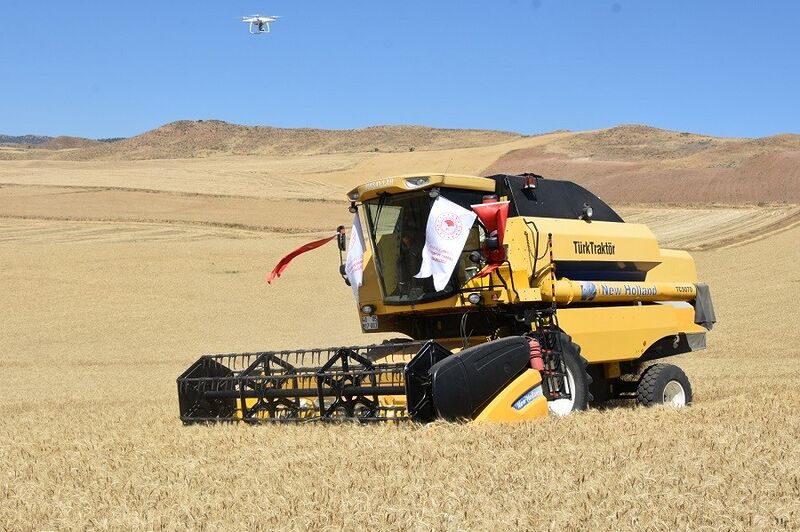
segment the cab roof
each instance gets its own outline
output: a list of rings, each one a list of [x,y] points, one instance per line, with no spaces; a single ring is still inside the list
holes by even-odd
[[[349,192],[347,197],[352,201],[366,201],[374,198],[383,193],[400,193],[415,190],[420,190],[435,187],[455,188],[480,191],[490,193],[495,192],[496,182],[492,179],[468,175],[436,173],[431,174],[421,173],[417,173],[389,177],[375,181],[369,182],[359,186]]]
[[[367,201],[385,193],[394,194],[437,187],[445,189],[441,192],[447,197],[447,189],[470,190],[496,195],[501,199],[510,201],[509,217],[524,216],[569,219],[576,219],[582,216],[584,207],[588,206],[592,208],[592,219],[598,221],[625,222],[610,206],[586,189],[570,181],[548,179],[535,174],[508,175],[500,174],[484,177],[455,174],[430,174],[418,173],[390,177],[362,185],[352,190],[348,195],[350,201]],[[530,188],[526,184],[526,178],[535,178],[535,186]],[[462,206],[469,209],[468,204]]]

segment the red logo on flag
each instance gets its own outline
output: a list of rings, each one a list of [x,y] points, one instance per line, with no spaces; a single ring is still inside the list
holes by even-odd
[[[463,225],[459,216],[452,212],[445,212],[437,217],[435,223],[435,231],[443,240],[453,240],[459,237],[462,233],[463,229]]]

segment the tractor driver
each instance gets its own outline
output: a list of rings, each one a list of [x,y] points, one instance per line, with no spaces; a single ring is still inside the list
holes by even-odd
[[[420,219],[420,212],[410,206],[403,209],[402,218],[400,226],[399,251],[397,262],[398,295],[410,295],[411,288],[419,283],[413,276],[419,272],[422,262],[422,252],[425,241],[425,220]]]

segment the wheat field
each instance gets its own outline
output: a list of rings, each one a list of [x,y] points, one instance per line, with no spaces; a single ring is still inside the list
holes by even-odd
[[[798,227],[739,245],[695,253],[701,277],[711,285],[720,323],[709,335],[709,350],[675,358],[694,382],[695,405],[683,410],[616,407],[518,425],[436,424],[425,426],[184,427],[178,422],[175,377],[202,353],[362,342],[349,290],[337,276],[338,252],[331,246],[299,260],[271,287],[263,277],[281,254],[309,237],[237,228],[176,224],[11,219],[0,220],[0,290],[2,294],[0,421],[0,521],[7,530],[60,529],[380,528],[385,529],[599,529],[797,529],[800,525],[800,417],[797,412],[800,389],[796,295],[800,287]]]
[[[138,161],[4,161],[0,172],[0,530],[160,530],[254,528],[337,529],[795,529],[800,528],[800,383],[800,335],[796,302],[800,284],[798,207],[621,207],[624,218],[649,224],[664,245],[694,250],[701,279],[711,285],[719,322],[708,338],[709,350],[675,358],[692,379],[696,404],[684,410],[617,405],[563,418],[513,425],[448,424],[384,426],[183,427],[178,420],[176,376],[204,353],[344,345],[380,341],[382,337],[361,335],[350,289],[340,280],[335,245],[298,258],[278,282],[267,286],[264,276],[284,253],[349,221],[343,194],[358,182],[396,173],[445,170],[477,174],[507,150],[536,146],[544,137],[530,137],[490,146],[413,153],[335,154]]]

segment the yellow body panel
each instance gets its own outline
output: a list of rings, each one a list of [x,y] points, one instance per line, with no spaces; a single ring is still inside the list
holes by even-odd
[[[648,347],[662,338],[675,335],[679,333],[706,332],[704,328],[694,323],[694,309],[688,304],[684,307],[665,304],[650,304],[646,305],[614,306],[601,306],[578,308],[566,308],[558,310],[558,320],[560,328],[569,334],[577,344],[581,345],[581,354],[591,363],[632,360],[640,357]]]
[[[647,272],[646,282],[663,282],[678,281],[691,284],[697,282],[697,275],[694,260],[688,252],[679,250],[661,249],[661,263]]]
[[[546,245],[547,234],[552,234],[554,260],[589,261],[608,261],[617,262],[624,261],[650,263],[656,264],[661,261],[661,255],[657,240],[649,228],[641,224],[592,221],[532,217],[528,218],[519,218],[520,222],[526,219],[536,223],[542,240],[539,250],[543,249],[542,243]]]
[[[542,395],[541,386],[541,377],[538,371],[529,368],[508,385],[487,405],[475,419],[477,421],[504,422],[516,422],[543,417],[548,415],[547,399]]]

